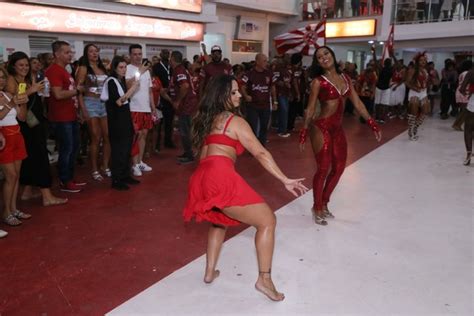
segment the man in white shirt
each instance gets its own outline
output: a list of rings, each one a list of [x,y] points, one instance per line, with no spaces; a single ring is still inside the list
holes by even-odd
[[[138,44],[132,44],[129,48],[130,59],[131,63],[127,67],[126,75],[127,89],[131,86],[135,80],[139,80],[139,87],[130,99],[130,110],[135,131],[138,137],[134,147],[138,144],[139,153],[133,157],[133,163],[132,170],[134,176],[141,176],[144,171],[149,171],[153,170],[150,166],[143,162],[143,158],[148,130],[153,127],[153,121],[152,117],[156,115],[156,109],[154,103],[152,92],[152,83],[149,70],[151,63],[146,59],[142,59],[142,47]]]

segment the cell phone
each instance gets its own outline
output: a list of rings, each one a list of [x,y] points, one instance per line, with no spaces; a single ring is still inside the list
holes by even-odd
[[[148,58],[143,58],[142,60],[142,64],[148,64],[149,62]]]
[[[26,87],[27,87],[26,83],[19,83],[18,88],[18,94],[22,94],[26,93]]]

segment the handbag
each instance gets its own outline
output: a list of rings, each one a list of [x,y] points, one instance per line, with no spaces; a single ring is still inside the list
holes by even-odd
[[[32,109],[35,103],[36,99],[36,95],[34,95],[34,100],[33,98],[32,106],[28,110],[26,116],[26,124],[27,124],[29,128],[33,128],[41,123],[33,112]]]

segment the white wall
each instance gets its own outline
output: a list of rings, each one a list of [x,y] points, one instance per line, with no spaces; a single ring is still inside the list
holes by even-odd
[[[206,25],[205,33],[212,35],[224,35],[226,39],[225,42],[226,43],[225,48],[223,46],[223,52],[224,56],[230,59],[231,63],[237,63],[254,60],[256,53],[242,53],[232,52],[232,42],[235,36],[235,32],[237,24],[237,16],[243,16],[251,18],[254,18],[265,21],[264,26],[264,39],[262,47],[262,52],[268,55],[270,46],[272,44],[269,40],[270,37],[269,32],[269,25],[270,21],[281,21],[280,17],[270,14],[259,13],[242,10],[234,10],[219,8],[217,10],[217,15],[219,20],[218,23],[210,23]],[[205,44],[209,47],[209,42]]]
[[[214,2],[222,4],[226,4],[245,8],[253,10],[258,9],[256,10],[263,11],[292,15],[298,15],[300,6],[300,0],[214,0]]]

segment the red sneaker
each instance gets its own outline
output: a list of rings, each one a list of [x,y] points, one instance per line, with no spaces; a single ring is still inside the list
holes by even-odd
[[[77,186],[84,186],[88,183],[84,181],[79,181],[75,179],[74,178],[71,182],[75,184]]]
[[[81,192],[82,189],[76,184],[72,181],[70,181],[65,184],[61,184],[60,189],[61,191],[66,192],[76,193]]]

